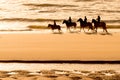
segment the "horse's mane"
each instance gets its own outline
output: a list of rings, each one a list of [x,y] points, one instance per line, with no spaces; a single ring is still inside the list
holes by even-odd
[[[52,24],[47,24],[50,25],[54,25]]]
[[[77,20],[84,22],[82,18],[80,18]]]
[[[68,20],[63,20],[66,22],[68,22]]]
[[[97,22],[97,20],[95,19],[93,19],[91,20]]]

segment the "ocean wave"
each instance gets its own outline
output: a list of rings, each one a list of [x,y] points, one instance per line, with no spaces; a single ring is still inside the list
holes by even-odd
[[[89,6],[101,5],[99,4],[103,5],[103,3],[101,2],[97,2],[97,1],[93,3]]]
[[[83,11],[84,12],[93,11],[97,11],[97,9],[74,9],[69,8],[65,9],[61,9],[65,11],[70,11],[79,12]]]
[[[43,19],[39,18],[35,19],[23,18],[2,18],[4,19],[0,19],[0,21],[19,21],[32,22],[41,22],[52,21],[56,20],[58,22],[62,20],[63,19]]]
[[[99,10],[103,12],[114,13],[120,13],[120,10]]]
[[[40,7],[79,7],[76,5],[68,5],[56,4],[24,4],[22,5],[27,6]]]
[[[75,2],[89,2],[94,1],[96,0],[75,0]]]
[[[83,10],[76,9],[66,8],[68,9],[63,9],[61,10],[68,11],[75,11],[76,12],[81,11]]]
[[[36,25],[28,25],[27,28],[32,29],[50,29],[46,26]]]
[[[108,23],[120,23],[120,20],[102,20]]]
[[[98,0],[73,0],[76,2],[87,2],[96,1],[100,1]],[[106,2],[114,2],[116,0],[103,0]]]
[[[76,9],[66,8],[68,9],[63,9],[61,10],[70,11],[76,11],[74,12],[78,11],[76,12],[81,11],[88,11],[86,12],[91,11],[98,11],[98,10],[99,9]],[[120,13],[120,10],[106,10],[108,9],[104,10],[105,9],[101,10],[100,9],[99,11],[103,12],[114,13]]]
[[[6,31],[4,32],[8,31],[12,32],[17,31],[32,31],[32,29],[28,28],[30,29],[18,29],[20,30],[14,29],[0,29],[1,32],[3,32]]]
[[[39,13],[52,13],[57,12],[53,10],[49,10],[51,11],[39,11]]]
[[[0,21],[15,22],[13,21],[26,22],[53,22],[54,20],[58,22],[60,22],[64,20],[62,19],[46,19],[42,18],[44,19],[40,18],[33,19],[25,18],[2,18],[4,19],[0,19]],[[107,23],[120,23],[120,22],[119,18],[118,20],[101,20],[104,21]],[[78,17],[79,18],[74,18],[76,19],[80,18]]]
[[[113,2],[117,0],[115,0],[103,0],[107,2]]]

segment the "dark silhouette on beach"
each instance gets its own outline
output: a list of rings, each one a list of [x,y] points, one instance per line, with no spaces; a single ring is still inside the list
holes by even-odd
[[[101,20],[101,17],[99,15],[96,20],[98,21],[99,24]]]
[[[103,33],[105,31],[108,35],[107,26],[106,28],[106,23],[102,21],[101,22],[101,17],[99,16],[98,15],[97,19],[92,19],[92,22],[88,22],[87,19],[86,15],[84,18],[85,19],[80,18],[76,21],[79,22],[80,22],[80,33],[82,28],[83,28],[84,33],[85,31],[84,27],[85,28],[88,28],[88,31],[91,30],[93,34],[94,32],[97,33],[97,30],[100,26],[103,30]],[[72,22],[72,20],[70,16],[68,20],[63,20],[62,24],[66,24],[67,30],[69,30],[71,32],[70,28],[73,28],[75,30],[77,26],[76,22]],[[61,32],[61,26],[56,24],[56,23],[55,19],[53,24],[48,24],[48,28],[49,26],[52,30],[53,31],[55,30],[53,29],[58,29],[59,32]],[[92,23],[93,23],[93,24],[92,25]]]
[[[50,27],[54,33],[54,29],[58,29],[59,33],[61,32],[61,26],[56,24],[56,21],[54,19],[54,24],[48,24],[48,27]]]
[[[68,20],[70,24],[71,22],[72,24],[72,20],[70,16]]]
[[[63,20],[63,24],[66,24],[67,30],[71,31],[70,30],[70,27],[74,27],[75,30],[77,25],[76,22],[71,22],[67,20]]]
[[[56,21],[54,19],[54,26],[56,26]]]
[[[102,27],[104,33],[105,30],[107,34],[108,33],[107,29],[106,24],[105,22],[102,22],[99,20],[92,19],[92,23],[94,23],[94,28],[96,31],[97,32],[98,27]]]
[[[87,27],[88,27],[88,32],[90,29],[93,30],[93,27],[91,22],[87,22],[87,18],[85,16],[84,22],[82,18],[80,18],[76,21],[79,22],[80,22],[80,32],[82,27],[84,31],[85,32],[84,28]]]
[[[55,20],[54,23],[55,24],[48,24],[48,27],[50,27],[54,33],[54,29],[58,29],[59,33],[61,32],[61,26],[56,24]]]
[[[85,15],[84,19],[85,25],[87,22],[87,17]]]

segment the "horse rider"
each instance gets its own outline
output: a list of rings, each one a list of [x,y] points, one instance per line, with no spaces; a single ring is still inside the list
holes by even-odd
[[[100,23],[101,18],[100,17],[99,15],[97,18],[98,23]]]
[[[84,19],[85,25],[87,22],[87,17],[85,15]]]
[[[56,26],[56,21],[54,19],[54,26]]]
[[[72,20],[70,16],[68,20],[70,24],[72,22]]]

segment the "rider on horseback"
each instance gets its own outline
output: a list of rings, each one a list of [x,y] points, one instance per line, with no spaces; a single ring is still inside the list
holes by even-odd
[[[54,19],[54,26],[56,26],[56,21]]]
[[[87,17],[85,15],[84,21],[86,25],[87,22]]]
[[[100,23],[101,18],[100,17],[99,15],[97,18],[98,23]]]
[[[68,20],[70,24],[71,22],[72,24],[72,20],[70,16]]]

